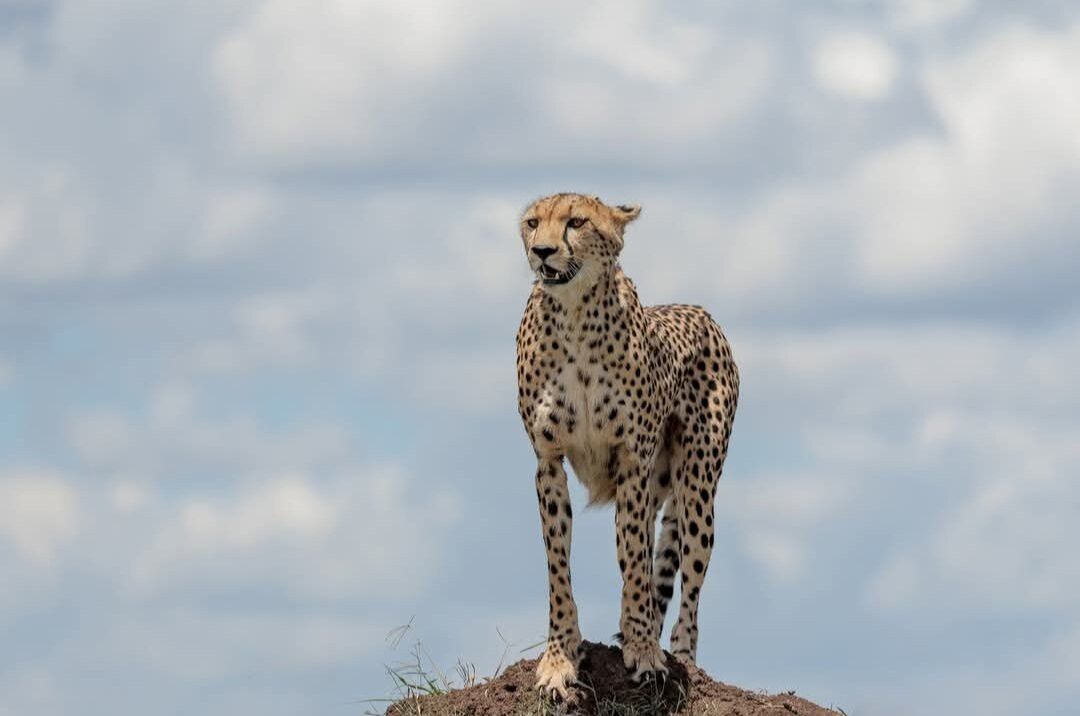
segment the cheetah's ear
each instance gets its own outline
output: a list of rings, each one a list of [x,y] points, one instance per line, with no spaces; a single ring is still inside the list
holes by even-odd
[[[613,207],[612,212],[613,216],[617,223],[623,226],[634,220],[640,215],[641,209],[640,205],[636,204],[623,204]]]

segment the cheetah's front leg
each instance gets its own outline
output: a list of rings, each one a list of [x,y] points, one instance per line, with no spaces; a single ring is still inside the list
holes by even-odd
[[[624,664],[633,673],[634,681],[651,672],[667,673],[663,653],[659,645],[660,615],[653,588],[652,560],[656,506],[653,502],[649,484],[650,471],[642,461],[624,450],[620,459],[616,481],[616,544],[623,584],[620,624]]]
[[[581,642],[576,605],[572,593],[569,562],[572,526],[572,513],[567,485],[567,477],[560,458],[541,458],[538,465],[536,484],[548,563],[549,593],[549,631],[546,649],[537,666],[537,688],[566,697],[568,687],[576,681]]]

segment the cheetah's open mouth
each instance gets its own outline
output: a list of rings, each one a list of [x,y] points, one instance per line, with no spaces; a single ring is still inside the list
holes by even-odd
[[[572,261],[568,265],[566,271],[560,272],[546,264],[541,264],[538,272],[544,284],[551,285],[556,285],[565,284],[575,277],[581,267],[580,263]]]

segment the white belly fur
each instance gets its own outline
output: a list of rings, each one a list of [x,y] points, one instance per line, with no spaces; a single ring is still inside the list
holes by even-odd
[[[579,448],[572,448],[567,450],[567,456],[575,474],[589,493],[589,505],[604,504],[612,501],[615,496],[615,483],[613,478],[609,473],[608,467],[610,448],[586,445]]]

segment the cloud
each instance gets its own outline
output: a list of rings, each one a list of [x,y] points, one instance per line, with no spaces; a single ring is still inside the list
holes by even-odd
[[[47,669],[39,666],[18,665],[6,670],[0,681],[3,687],[0,697],[0,716],[12,716],[29,711],[34,713],[59,715],[63,713],[61,679]]]
[[[593,57],[630,78],[660,84],[675,84],[685,81],[695,65],[704,54],[709,38],[707,31],[691,23],[674,22],[662,12],[660,7],[651,3],[639,2],[620,3],[608,1],[595,4],[586,9],[583,18],[574,24],[573,43],[581,46],[583,54]]]
[[[712,25],[674,19],[656,2],[600,3],[584,11],[566,2],[542,10],[518,2],[477,11],[466,3],[323,3],[314,11],[280,0],[258,1],[217,47],[214,72],[243,158],[260,165],[299,169],[326,166],[359,166],[361,171],[389,163],[428,166],[436,156],[442,165],[457,166],[550,162],[552,150],[564,155],[568,141],[575,154],[615,160],[631,141],[633,154],[668,164],[663,154],[675,145],[724,142],[718,127],[739,123],[759,101],[772,66],[769,48],[760,42],[720,32]],[[540,132],[547,136],[546,147],[538,147],[531,138]],[[476,85],[458,84],[455,77],[475,77]],[[568,13],[575,19],[568,27],[562,18]]]
[[[1080,690],[1080,619],[1077,619],[1070,627],[1053,639],[1051,647],[1047,650],[1048,660],[1048,671],[1062,684],[1074,690]]]
[[[459,513],[457,497],[443,490],[419,496],[415,482],[395,468],[352,468],[319,480],[298,474],[269,475],[238,487],[224,496],[192,494],[158,517],[159,529],[136,556],[128,587],[145,596],[183,587],[229,591],[261,585],[308,598],[338,602],[360,599],[381,599],[422,587],[428,578],[418,571],[399,569],[417,554],[436,555],[441,534],[456,523]]]
[[[108,487],[108,502],[115,511],[121,513],[130,513],[139,511],[146,505],[149,495],[146,486],[135,481],[119,479],[111,482]]]
[[[818,331],[766,331],[744,334],[736,345],[745,383],[766,392],[758,399],[777,397],[819,406],[831,416],[859,420],[906,411],[923,410],[928,418],[942,409],[962,407],[985,410],[995,405],[1006,405],[1021,413],[1040,413],[1076,403],[1077,393],[1062,383],[1068,373],[1067,366],[1079,346],[1070,335],[1074,321],[1033,334],[954,322],[939,324],[886,327],[857,326]],[[1046,387],[1031,391],[1032,384]]]
[[[270,213],[270,200],[266,192],[250,188],[224,188],[210,195],[207,202],[204,226],[192,236],[189,249],[192,258],[200,261],[215,262],[253,248],[258,242],[263,225]]]
[[[743,204],[721,203],[708,191],[663,194],[646,204],[646,214],[630,235],[626,262],[643,253],[648,271],[634,274],[642,286],[655,279],[660,289],[726,308],[728,321],[758,323],[763,319],[788,325],[827,318],[833,322],[871,313],[895,318],[1022,317],[1059,315],[1075,308],[1070,276],[1080,268],[1080,251],[1070,228],[1078,218],[1072,198],[1080,186],[1080,154],[1072,127],[1080,121],[1080,98],[1071,79],[1080,63],[1080,26],[1073,24],[1058,30],[1036,30],[1018,25],[993,30],[960,52],[934,56],[916,73],[937,126],[912,125],[902,137],[861,153],[838,173],[772,185]],[[696,259],[664,273],[653,265],[668,264],[674,251]],[[662,242],[633,243],[647,231],[666,236]]]
[[[836,559],[836,553],[807,550],[828,526],[893,505],[896,518],[925,499],[934,499],[934,508],[918,516],[919,531],[898,524],[883,553],[867,557],[872,580],[866,598],[879,609],[964,608],[968,613],[1060,608],[1080,577],[1070,566],[1076,490],[1067,477],[1080,469],[1080,453],[1067,436],[1080,429],[1075,417],[1080,393],[1067,379],[1080,346],[1073,321],[1036,331],[959,325],[836,329],[796,334],[788,330],[745,333],[735,345],[745,397],[731,447],[735,462],[745,458],[743,436],[751,436],[753,451],[764,433],[771,451],[782,445],[782,457],[768,460],[754,453],[749,467],[728,467],[717,508],[719,524],[730,524],[749,558],[773,581],[791,583]]]
[[[185,543],[197,552],[244,551],[278,540],[317,538],[323,536],[333,527],[337,517],[335,509],[303,479],[297,476],[286,475],[275,478],[253,490],[235,505],[223,507],[203,500],[192,499],[181,510],[180,521],[185,537]]]
[[[975,0],[895,0],[891,1],[890,16],[893,22],[900,28],[906,30],[922,30],[949,23],[970,14],[976,5]]]
[[[885,99],[890,93],[898,71],[898,61],[892,50],[882,39],[864,31],[853,30],[832,33],[820,40],[813,51],[812,65],[815,79],[824,90],[843,99],[862,101],[879,101]]]
[[[1076,418],[1080,392],[1068,379],[1080,348],[1074,319],[1037,330],[955,325],[881,329],[847,328],[796,336],[787,331],[746,336],[737,348],[751,411],[770,416],[768,430],[791,451],[814,465],[814,471],[787,475],[761,470],[724,483],[725,499],[718,506],[748,542],[748,553],[772,578],[790,581],[814,564],[803,555],[802,545],[812,544],[815,527],[848,513],[871,513],[891,502],[899,512],[914,508],[925,498],[936,501],[918,518],[919,530],[900,529],[872,565],[864,594],[868,604],[884,613],[962,610],[967,615],[1039,614],[1068,609],[1080,582],[1070,547],[1080,536],[1076,529],[1076,487],[1070,477],[1080,471],[1080,450],[1070,438],[1080,427]],[[737,423],[733,449],[738,455],[740,427]],[[815,406],[788,416],[792,406]]]
[[[79,167],[61,163],[32,168],[5,193],[5,178],[0,174],[0,272],[8,291],[31,290],[38,293],[50,286],[125,284],[147,275],[177,273],[195,268],[216,267],[230,260],[246,260],[259,243],[259,228],[272,214],[266,192],[241,184],[204,185],[192,175],[190,167],[161,157],[147,157],[145,174],[128,189],[115,195]]]
[[[515,359],[513,348],[508,346],[456,353],[448,352],[435,353],[420,360],[417,366],[418,379],[412,388],[414,400],[449,409],[478,412],[501,408],[503,413],[510,415],[516,406],[516,394],[517,388],[513,367]]]
[[[38,469],[9,472],[0,477],[0,561],[7,541],[15,545],[16,562],[5,562],[5,572],[21,587],[0,598],[0,625],[31,625],[52,656],[26,660],[22,669],[3,678],[1,707],[17,713],[34,704],[45,714],[70,711],[69,699],[102,698],[99,679],[63,690],[63,698],[47,699],[45,686],[92,661],[105,673],[137,673],[157,700],[177,689],[175,698],[229,682],[228,698],[247,705],[260,699],[243,688],[252,674],[289,678],[288,702],[311,702],[294,680],[303,673],[316,678],[346,663],[365,663],[385,631],[380,609],[401,617],[399,605],[427,589],[449,557],[446,537],[460,518],[459,498],[452,491],[419,482],[394,464],[360,464],[350,446],[318,438],[326,432],[300,425],[279,434],[252,423],[249,431],[234,432],[230,420],[205,414],[206,405],[181,384],[166,384],[156,391],[138,420],[123,411],[75,417],[71,435],[77,464],[70,481]],[[78,618],[81,630],[52,630],[50,619]],[[48,564],[48,580],[30,570]],[[245,594],[266,596],[255,606]],[[132,705],[148,695],[133,691]],[[75,536],[80,538],[78,552],[69,549]],[[84,595],[68,605],[67,593]]]
[[[153,615],[141,614],[117,628],[99,657],[120,664],[137,663],[153,674],[194,686],[254,674],[280,674],[302,669],[324,668],[347,661],[356,661],[371,651],[382,640],[383,632],[362,617],[338,615],[302,615],[253,609],[242,612],[174,608],[161,610]],[[160,644],[168,644],[171,648],[163,649]]]
[[[317,360],[319,346],[317,336],[328,320],[341,319],[348,310],[349,291],[327,287],[314,287],[289,290],[249,292],[234,298],[224,307],[215,332],[204,331],[176,357],[177,366],[195,374],[233,374],[247,370],[252,365],[285,367],[308,366]],[[339,325],[333,325],[335,330],[347,330]]]
[[[241,477],[298,469],[319,469],[344,463],[350,455],[350,442],[344,429],[336,424],[313,422],[278,431],[266,430],[253,415],[237,415],[214,420],[199,411],[203,405],[186,385],[162,385],[153,397],[147,419],[137,421],[131,414],[109,409],[74,412],[68,419],[67,434],[74,453],[87,469],[120,475],[162,479],[174,476],[179,467],[201,474]]]
[[[284,0],[270,0],[254,3],[245,21],[222,40],[215,57],[216,72],[242,145],[249,153],[278,161],[315,156],[326,160],[343,151],[363,160],[381,153],[383,123],[403,113],[402,100],[416,100],[454,67],[456,58],[465,46],[463,23],[472,16],[467,7],[449,3],[423,2],[377,2],[360,5],[339,0],[308,8]]]
[[[89,701],[109,709],[126,713],[152,709],[154,704],[192,699],[203,705],[204,713],[221,714],[256,711],[268,714],[306,713],[370,697],[368,692],[355,684],[355,665],[367,663],[382,641],[385,632],[363,614],[321,609],[317,615],[248,604],[238,609],[220,605],[206,607],[159,605],[150,610],[129,605],[121,612],[83,614],[79,630],[86,638],[50,645],[52,654],[47,661],[40,660],[32,649],[24,651],[24,658],[0,675],[0,714],[34,713],[48,715],[70,713]],[[300,673],[319,682],[322,688],[298,689],[294,681]],[[343,673],[340,680],[319,680],[319,675]],[[132,679],[151,687],[146,690],[129,688]],[[94,679],[72,676],[93,668]]]
[[[22,558],[37,566],[49,566],[55,561],[60,550],[77,535],[80,527],[80,512],[78,495],[61,475],[50,470],[32,467],[10,468],[0,473],[0,535],[6,538]]]
[[[967,454],[976,473],[972,477],[975,484],[960,504],[923,540],[917,540],[891,557],[869,583],[867,597],[872,606],[884,610],[911,610],[948,600],[950,608],[963,609],[967,614],[1013,612],[1036,614],[1051,609],[1071,609],[1080,583],[1080,573],[1070,547],[1080,538],[1076,523],[1076,488],[1069,477],[1080,471],[1080,451],[1068,441],[1079,427],[1074,420],[1056,429],[1045,427],[1034,429],[1025,423],[1005,417],[971,413],[962,416],[950,446],[950,454]]]
[[[89,213],[83,198],[68,172],[60,167],[42,172],[25,188],[0,198],[0,275],[11,281],[38,283],[66,280],[82,272],[90,259]]]
[[[867,240],[857,245],[857,260],[864,286],[875,292],[909,291],[975,283],[983,285],[1012,273],[1015,262],[1036,260],[1045,270],[1060,262],[1072,266],[1079,258],[1063,227],[1075,218],[1071,199],[1080,183],[1080,143],[1071,129],[1080,121],[1080,90],[1071,79],[1080,63],[1080,25],[1070,25],[1060,31],[1038,31],[1018,26],[992,35],[967,53],[930,63],[922,75],[927,94],[943,124],[942,137],[917,137],[867,160],[856,175],[849,195],[862,210],[858,225]]]
[[[822,473],[767,470],[726,477],[722,480],[716,503],[716,523],[731,529],[742,551],[771,583],[790,586],[820,566],[819,558],[806,549],[814,533],[854,504],[859,492],[856,476],[838,464],[820,461],[815,465]]]
[[[9,197],[0,204],[0,257],[12,250],[22,233],[23,214],[24,210],[21,203],[13,197]]]

